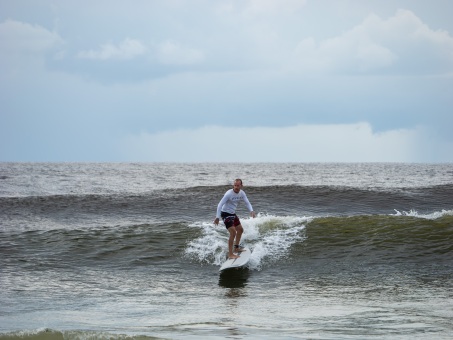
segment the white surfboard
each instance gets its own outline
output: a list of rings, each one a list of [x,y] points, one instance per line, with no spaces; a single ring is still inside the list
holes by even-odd
[[[218,271],[222,271],[227,269],[244,267],[249,261],[251,256],[251,252],[249,248],[248,247],[244,247],[244,251],[236,253],[234,254],[239,255],[239,258],[235,259],[229,259],[224,262]]]

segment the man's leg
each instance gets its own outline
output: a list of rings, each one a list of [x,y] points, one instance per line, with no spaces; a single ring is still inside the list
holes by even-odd
[[[233,255],[233,250],[234,240],[237,234],[236,229],[233,225],[232,227],[228,228],[229,233],[230,235],[228,243],[228,258],[233,259],[240,257],[234,254]]]
[[[241,250],[244,249],[239,247],[242,234],[243,234],[243,228],[241,224],[240,224],[236,226],[236,236],[235,247],[237,251],[243,251]]]

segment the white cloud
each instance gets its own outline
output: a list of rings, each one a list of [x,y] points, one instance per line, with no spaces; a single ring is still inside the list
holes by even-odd
[[[369,16],[360,24],[338,36],[317,42],[314,38],[305,38],[296,46],[294,54],[299,68],[317,71],[324,70],[348,72],[364,72],[388,69],[395,65],[394,71],[417,73],[451,72],[453,68],[453,38],[448,32],[440,30],[434,31],[425,24],[412,12],[408,10],[398,10],[395,15],[387,19],[383,19],[374,14]]]
[[[147,54],[151,57],[149,60],[156,59],[160,64],[167,65],[186,65],[197,64],[203,62],[205,58],[204,53],[197,49],[184,46],[176,42],[168,40],[149,48],[139,40],[127,38],[118,44],[108,43],[102,44],[98,49],[92,50],[82,51],[77,54],[77,57],[81,59],[104,60],[129,60]]]
[[[3,53],[7,52],[18,53],[38,53],[43,52],[53,47],[58,44],[63,43],[63,39],[56,33],[48,30],[38,25],[33,25],[13,20],[7,20],[0,24],[0,52]]]
[[[157,51],[158,59],[162,64],[171,65],[186,65],[202,63],[205,58],[204,53],[200,50],[192,48],[182,46],[182,45],[173,41],[167,41],[162,43],[157,46]]]
[[[247,0],[245,10],[247,13],[260,14],[264,13],[271,14],[275,14],[276,12],[280,12],[284,11],[289,12],[293,12],[298,10],[305,6],[307,0]]]
[[[315,162],[319,161],[366,162],[392,161],[403,162],[408,162],[416,160],[416,146],[420,131],[413,129],[392,130],[381,133],[374,133],[369,123],[359,123],[355,124],[325,125],[299,125],[290,127],[274,128],[263,127],[247,128],[210,126],[191,130],[187,129],[163,132],[152,134],[145,133],[129,136],[123,141],[122,150],[125,159],[145,161],[178,161],[182,162],[215,161],[266,162]]]
[[[82,59],[105,60],[115,59],[124,60],[132,59],[138,56],[145,54],[147,49],[143,43],[138,40],[134,39],[127,38],[117,45],[110,43],[102,44],[99,49],[95,50],[82,51],[77,54],[77,57]]]
[[[305,0],[239,0],[241,1],[233,0],[227,0],[216,3],[216,10],[220,13],[241,13],[247,17],[250,17],[260,15],[274,15],[278,13],[293,13],[299,10],[305,6],[307,1]]]

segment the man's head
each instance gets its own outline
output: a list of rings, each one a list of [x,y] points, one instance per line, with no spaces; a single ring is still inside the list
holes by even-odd
[[[240,179],[236,179],[234,182],[233,186],[233,190],[235,193],[239,193],[240,189],[241,191],[242,185],[242,180]]]

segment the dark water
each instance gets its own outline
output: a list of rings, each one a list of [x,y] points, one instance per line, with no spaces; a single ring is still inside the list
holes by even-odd
[[[453,165],[375,164],[252,164],[232,165],[206,164],[22,164],[0,163],[0,338],[123,338],[127,336],[151,338],[225,338],[382,339],[425,338],[448,339],[453,336]],[[247,194],[259,217],[250,219],[244,206],[237,210],[245,230],[243,240],[253,250],[249,268],[218,273],[218,268],[225,258],[227,233],[224,227],[212,225],[217,203],[236,177],[243,177]]]

